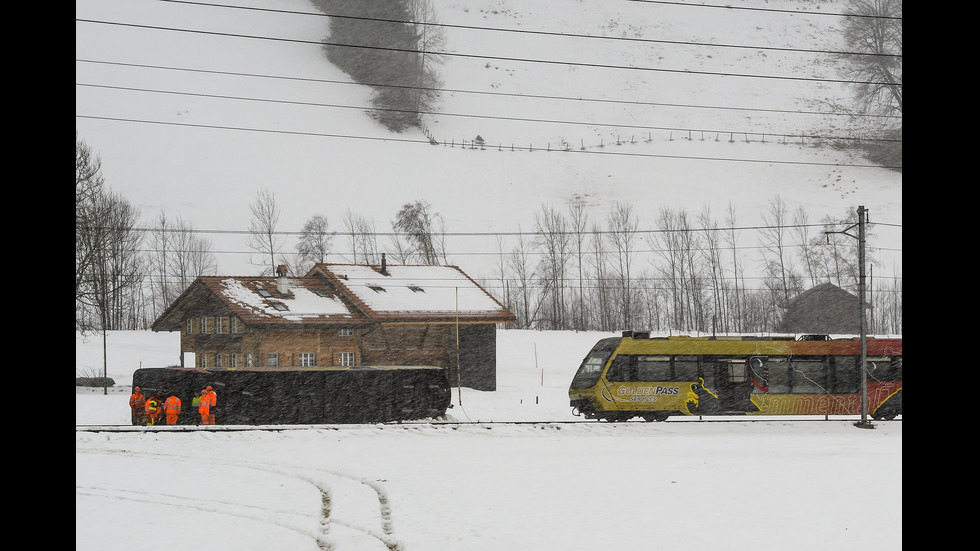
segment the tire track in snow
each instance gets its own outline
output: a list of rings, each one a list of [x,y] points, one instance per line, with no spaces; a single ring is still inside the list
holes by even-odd
[[[355,539],[360,535],[366,536],[390,551],[404,551],[402,544],[395,539],[389,497],[381,483],[359,477],[315,467],[295,466],[285,466],[275,463],[207,458],[175,454],[142,452],[118,449],[90,449],[76,447],[76,452],[133,456],[137,455],[150,458],[169,457],[182,460],[199,462],[204,461],[212,464],[239,467],[275,474],[296,479],[311,485],[318,490],[321,496],[320,521],[320,533],[313,537],[322,551],[338,551],[337,544],[330,536],[332,525],[337,525],[354,532]],[[380,530],[376,530],[360,525],[355,521],[339,519],[335,510],[337,499],[329,484],[316,478],[302,474],[304,472],[318,473],[332,477],[348,485],[353,482],[355,487],[364,486],[371,490],[373,500],[377,502]],[[260,519],[264,522],[271,522],[267,519]],[[234,503],[230,505],[241,506],[241,504]],[[289,530],[293,527],[283,526]],[[357,546],[358,551],[363,547]],[[152,499],[146,502],[153,503]],[[227,514],[221,511],[212,511]]]
[[[279,514],[291,514],[298,515],[302,513],[287,511],[278,511],[262,507],[218,500],[210,500],[180,496],[157,494],[147,497],[145,493],[133,490],[100,488],[76,485],[75,494],[100,499],[112,499],[168,507],[173,507],[229,516],[264,523],[288,530],[313,539],[319,549],[323,551],[335,551],[333,543],[323,539],[322,534],[279,520],[270,520],[267,515],[270,511]],[[255,510],[254,514],[221,510],[221,506]],[[160,500],[163,496],[167,500]]]

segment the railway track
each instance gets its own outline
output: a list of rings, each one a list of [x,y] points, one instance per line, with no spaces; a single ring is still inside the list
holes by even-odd
[[[238,432],[257,431],[274,432],[318,430],[327,431],[342,431],[368,428],[382,430],[409,430],[413,429],[454,430],[461,428],[483,428],[487,430],[508,427],[519,427],[560,430],[564,427],[606,426],[611,427],[635,426],[642,425],[656,426],[662,423],[747,423],[770,422],[853,422],[859,420],[859,417],[839,416],[832,418],[813,416],[769,416],[765,417],[673,417],[661,423],[636,420],[621,422],[609,422],[593,420],[543,421],[453,421],[431,422],[398,422],[367,424],[280,425],[183,425],[169,426],[165,425],[149,426],[115,425],[76,425],[76,432],[144,433],[191,432]],[[903,421],[899,418],[889,421],[874,421],[874,423],[890,423]]]

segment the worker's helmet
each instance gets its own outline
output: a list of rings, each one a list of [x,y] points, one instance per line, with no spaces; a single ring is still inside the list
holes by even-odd
[[[140,391],[140,387],[136,386],[135,388],[134,386],[134,391]]]
[[[209,385],[208,385],[205,390],[210,391],[212,390],[212,387]]]

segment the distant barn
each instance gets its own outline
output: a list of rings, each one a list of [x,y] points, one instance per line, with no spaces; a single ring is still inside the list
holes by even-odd
[[[860,334],[860,298],[830,283],[825,283],[816,286],[798,295],[790,301],[782,321],[776,331],[790,333],[827,334]]]
[[[197,278],[151,326],[152,331],[181,331],[180,366],[197,368],[392,365],[430,365],[448,368],[451,384],[481,390],[496,390],[496,324],[515,321],[512,313],[457,267],[388,265],[383,259],[381,265],[317,264],[303,277],[287,277],[285,266],[277,270],[277,276],[206,276]]]

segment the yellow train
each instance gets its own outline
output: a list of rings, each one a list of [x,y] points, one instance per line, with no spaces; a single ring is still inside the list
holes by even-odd
[[[861,413],[860,338],[830,339],[825,336],[807,335],[799,338],[725,337],[650,337],[649,333],[624,331],[623,336],[602,339],[595,344],[578,369],[568,391],[573,414],[606,421],[625,421],[637,416],[649,421],[662,421],[673,415],[852,415]],[[870,338],[866,340],[867,410],[875,420],[893,419],[902,413],[902,338]]]

